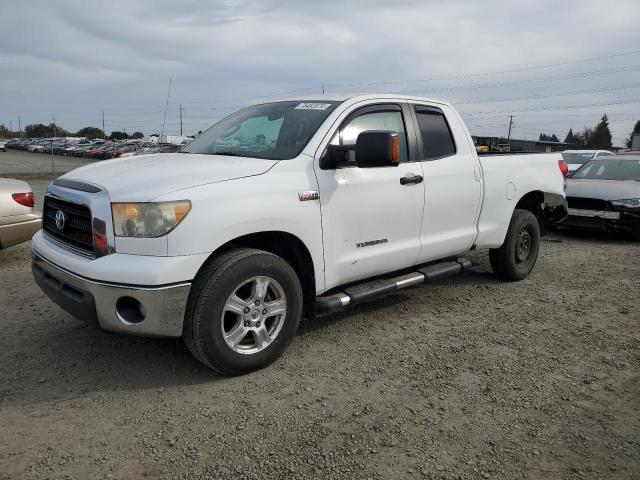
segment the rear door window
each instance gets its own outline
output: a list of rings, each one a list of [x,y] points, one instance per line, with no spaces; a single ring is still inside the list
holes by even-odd
[[[454,139],[444,114],[440,108],[420,106],[416,106],[415,111],[422,140],[424,152],[424,157],[427,161],[451,156],[456,154],[456,147]]]

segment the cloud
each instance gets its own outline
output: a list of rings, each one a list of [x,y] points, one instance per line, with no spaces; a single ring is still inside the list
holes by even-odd
[[[502,134],[505,113],[548,105],[567,106],[640,99],[640,89],[602,91],[603,87],[640,82],[640,70],[576,78],[461,90],[451,89],[465,85],[521,80],[640,64],[640,54],[549,68],[484,76],[478,74],[522,66],[543,65],[634,50],[639,38],[634,23],[640,16],[640,4],[634,0],[619,0],[614,6],[601,0],[553,2],[548,0],[512,2],[414,1],[329,1],[319,2],[275,1],[248,2],[239,0],[213,1],[123,0],[36,2],[10,2],[3,6],[3,28],[0,35],[0,123],[22,116],[27,122],[48,121],[54,112],[64,127],[74,129],[95,121],[107,110],[109,128],[153,130],[161,121],[168,80],[173,78],[172,107],[169,117],[169,129],[177,130],[177,105],[183,101],[187,129],[199,130],[232,109],[235,103],[186,103],[250,97],[304,88],[320,92],[322,83],[334,90],[360,91],[439,90],[436,96],[453,102],[564,93],[601,89],[596,93],[533,100],[460,106],[468,112],[505,111],[503,117],[473,116],[472,131],[485,134]],[[638,103],[617,106],[520,113],[517,118],[515,134],[533,136],[537,130],[564,135],[568,129],[595,124],[605,110],[609,115],[618,145],[631,128]],[[404,81],[467,75],[463,78],[423,82],[400,82]]]

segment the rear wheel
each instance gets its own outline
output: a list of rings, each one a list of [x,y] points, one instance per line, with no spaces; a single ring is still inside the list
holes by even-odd
[[[512,281],[522,280],[528,276],[535,264],[538,256],[540,244],[540,229],[538,221],[535,215],[527,210],[516,209],[511,220],[504,243],[500,248],[490,250],[489,255],[491,265],[494,272],[497,276],[505,280]]]
[[[185,343],[194,356],[204,364],[223,374],[236,375],[259,369],[268,365],[281,355],[297,331],[302,311],[302,293],[299,280],[293,268],[280,257],[260,250],[250,249],[234,249],[219,256],[203,269],[194,282],[187,307],[183,337]]]

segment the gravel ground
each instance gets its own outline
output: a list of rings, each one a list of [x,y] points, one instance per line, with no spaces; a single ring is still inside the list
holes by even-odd
[[[0,252],[0,319],[5,333],[0,340],[0,479],[96,478],[257,479],[293,478],[370,479],[517,479],[640,479],[640,247],[624,238],[560,233],[544,238],[539,262],[527,281],[503,284],[491,275],[485,252],[472,252],[476,268],[440,284],[413,288],[338,314],[304,323],[285,356],[267,369],[238,378],[220,378],[193,360],[179,340],[144,339],[95,331],[70,317],[42,295],[30,277],[28,243]],[[41,192],[46,181],[31,182]]]

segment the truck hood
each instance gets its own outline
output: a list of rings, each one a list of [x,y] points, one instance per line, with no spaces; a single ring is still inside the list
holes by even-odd
[[[568,179],[567,183],[566,196],[568,197],[591,198],[605,200],[615,200],[635,198],[640,197],[640,183],[632,180],[608,180],[586,179]]]
[[[76,169],[62,176],[60,178],[88,182],[106,188],[112,201],[135,201],[139,202],[150,201],[159,196],[174,191],[195,186],[226,181],[246,177],[264,174],[277,163],[277,161],[243,157],[178,153],[157,154],[136,156],[96,162]]]

